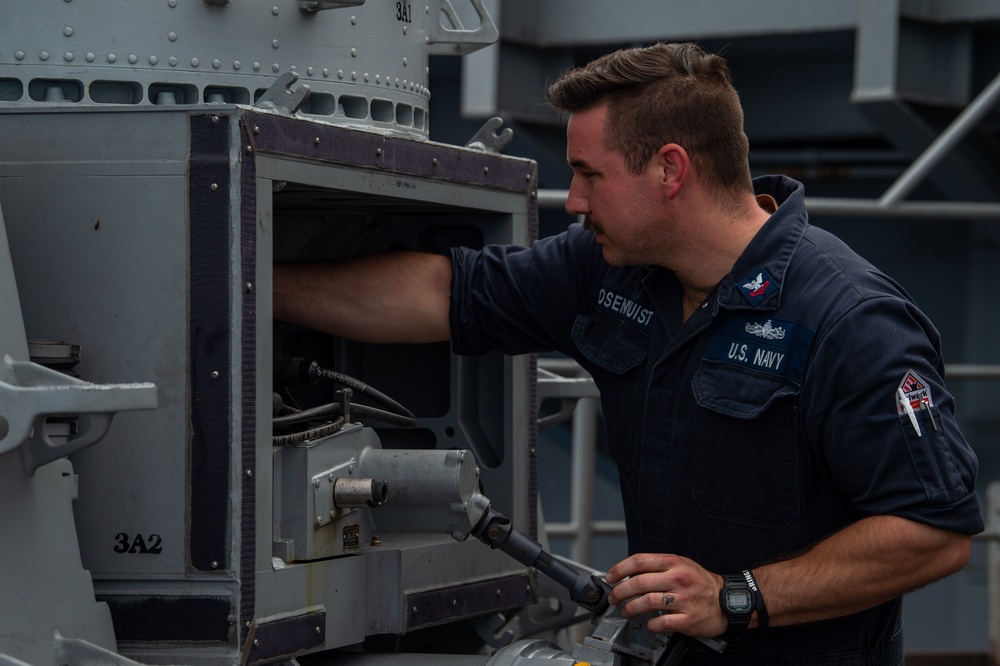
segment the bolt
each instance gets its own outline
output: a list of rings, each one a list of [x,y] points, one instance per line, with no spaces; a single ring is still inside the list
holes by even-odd
[[[322,140],[318,137],[317,136],[314,140],[314,143],[315,145],[319,145],[321,141]]]
[[[382,546],[382,541],[379,535],[373,535],[370,541],[370,545],[374,547],[378,547]]]
[[[248,292],[253,292],[254,288],[254,284],[249,282],[245,284],[245,290]]]
[[[314,486],[315,488],[319,488],[321,484],[321,482],[319,479],[315,479],[314,482]]]
[[[378,156],[382,156],[383,154],[383,149],[379,148],[376,151],[376,155]]]
[[[211,376],[212,379],[216,379],[220,376],[219,375],[218,371],[212,371],[210,376]]]
[[[245,473],[247,477],[248,478],[252,478],[253,474],[253,470],[249,469],[247,469]]]
[[[218,184],[216,183],[212,183],[210,186],[211,191],[217,191],[219,188]]]
[[[253,132],[255,135],[260,133],[260,127],[258,126],[254,126],[253,131]]]
[[[491,525],[488,529],[488,536],[492,539],[496,539],[500,537],[502,533],[500,527],[496,525]]]
[[[317,635],[321,635],[322,633],[322,631],[320,627],[318,626],[314,628]]]
[[[485,176],[489,174],[489,167],[484,167],[483,171]]]
[[[318,526],[322,525],[323,520],[322,517],[323,516],[317,516],[316,519],[316,525]]]
[[[599,595],[598,590],[590,590],[587,594],[587,599],[589,603],[594,603],[598,601]]]
[[[213,560],[214,561],[211,561],[210,566],[213,570],[214,569],[218,568],[218,562]]]

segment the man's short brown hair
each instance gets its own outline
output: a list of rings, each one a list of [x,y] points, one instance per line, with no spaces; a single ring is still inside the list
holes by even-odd
[[[743,111],[726,60],[691,43],[677,44],[658,43],[652,46],[619,50],[564,74],[547,88],[547,99],[551,105],[564,112],[575,113],[608,103],[608,113],[604,139],[608,147],[621,152],[630,171],[637,175],[645,169],[649,161],[664,144],[676,143],[686,150],[704,182],[730,194],[752,192],[748,161],[749,145],[743,127]]]

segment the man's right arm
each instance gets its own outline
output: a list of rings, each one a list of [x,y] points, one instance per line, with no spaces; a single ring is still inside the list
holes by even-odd
[[[273,268],[273,313],[275,319],[301,325],[352,340],[380,343],[419,343],[445,341],[450,338],[449,320],[451,261],[449,256],[411,252],[399,252],[372,255],[337,263],[276,264]]]

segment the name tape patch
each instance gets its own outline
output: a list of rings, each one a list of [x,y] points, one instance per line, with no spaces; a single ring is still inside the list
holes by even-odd
[[[730,320],[721,326],[719,330],[711,335],[707,344],[704,358],[788,378],[800,383],[804,375],[806,362],[815,332],[798,322],[768,318],[739,317]]]

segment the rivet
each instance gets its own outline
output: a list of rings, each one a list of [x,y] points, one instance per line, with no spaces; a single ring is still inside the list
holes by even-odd
[[[376,155],[378,156],[382,156],[383,154],[383,149],[379,148],[376,151]]]
[[[260,133],[260,127],[258,126],[254,126],[253,131],[255,135]]]
[[[253,474],[253,470],[249,469],[247,469],[245,473],[245,474],[248,478],[252,478]]]
[[[246,283],[245,286],[245,290],[248,292],[253,292],[254,287],[253,283]],[[255,132],[257,129],[259,128],[255,128]]]
[[[176,57],[172,56],[168,58],[168,62],[171,67],[176,67],[178,63],[178,59]]]
[[[531,174],[529,173],[530,174],[526,174],[525,177],[526,182],[530,182],[531,178]]]
[[[63,56],[65,61],[67,62],[71,62],[74,58],[74,54],[71,52],[65,52]]]
[[[169,34],[168,32],[168,37],[169,41],[173,42],[177,40],[177,34],[174,32],[170,32]]]
[[[317,526],[322,525],[323,520],[322,516],[317,516],[315,521]]]
[[[280,68],[279,64],[277,63],[273,63],[272,66],[272,71],[276,73],[279,72]]]
[[[319,145],[321,141],[319,137],[316,137],[314,140],[314,144],[317,145]]]
[[[457,599],[453,599],[451,602],[452,607],[457,607],[458,603]]]
[[[415,605],[412,609],[413,614],[417,614],[418,613],[418,609]]]
[[[309,76],[313,76],[315,69],[311,66],[310,65],[307,69],[307,73]]]
[[[325,77],[329,77],[330,71],[328,68],[324,68],[322,71],[322,75]]]
[[[177,5],[177,0],[168,0],[168,6],[171,8],[175,8]]]
[[[74,30],[70,27],[68,26],[64,28],[64,35],[68,37],[73,35]]]
[[[212,183],[210,187],[211,191],[217,191],[218,189],[218,184],[216,183]]]
[[[403,34],[406,35],[407,33],[407,26],[403,26]]]
[[[348,470],[349,474],[353,474],[354,470],[354,465],[349,465]]]
[[[149,56],[148,61],[150,65],[155,65],[158,63],[158,59],[156,55],[153,55]]]
[[[314,628],[317,635],[321,634],[321,628],[318,626]]]
[[[138,60],[137,56],[133,54],[128,55],[128,60],[130,64],[136,64]]]
[[[17,51],[15,54],[15,58],[20,61],[24,59],[26,54],[22,51]]]
[[[255,62],[254,61],[253,66],[254,71],[260,71],[261,67],[261,66],[259,62]]]
[[[342,79],[344,75],[344,74],[343,70],[339,70],[338,68],[337,75],[338,79]]]
[[[352,16],[351,19],[351,23],[352,25],[356,25],[357,23],[357,18],[356,16]]]
[[[259,646],[259,641],[258,639],[254,639],[253,642],[254,647]]]
[[[107,61],[110,63],[115,63],[117,59],[116,55],[112,53],[109,53],[107,57]]]
[[[47,61],[49,58],[50,54],[46,51],[42,51],[39,56],[42,61]]]
[[[279,42],[277,39],[273,39],[275,40],[272,40],[272,48],[277,49],[279,48]]]
[[[242,66],[241,62],[239,61],[234,61],[233,64],[233,69],[236,70],[240,70]]]
[[[377,84],[379,84],[381,83],[381,79],[380,75],[376,75],[375,80]]]
[[[221,61],[218,59],[213,59],[212,64],[213,68],[217,69],[221,67]]]
[[[212,379],[216,379],[220,376],[219,375],[218,371],[212,371],[210,375]]]
[[[211,568],[214,569],[218,568],[218,562],[213,560],[210,564]]]
[[[356,81],[358,77],[357,73],[356,71],[352,71],[351,75],[351,79]]]
[[[315,488],[319,488],[321,485],[321,481],[318,479],[314,479],[314,481],[313,483]]]
[[[216,115],[214,115],[211,120],[212,123],[214,124],[218,124],[220,121],[220,117]]]
[[[247,145],[245,151],[248,154],[252,154],[253,152],[253,146],[251,145]]]
[[[483,171],[485,176],[489,174],[489,167],[484,167]]]
[[[437,166],[438,164],[438,159],[436,158],[432,158],[432,166]]]
[[[405,57],[403,57],[402,62],[404,67],[407,66],[407,58]]]
[[[197,68],[200,64],[200,60],[197,58],[192,58],[191,61],[191,66]]]
[[[87,61],[87,62],[91,62],[91,63],[95,61],[96,57],[94,53],[90,53],[88,52],[85,57]]]
[[[271,10],[272,15],[276,16],[278,15],[280,11],[278,6],[273,6]]]
[[[367,73],[366,72],[363,76],[364,81],[367,82],[369,81],[369,74]]]

